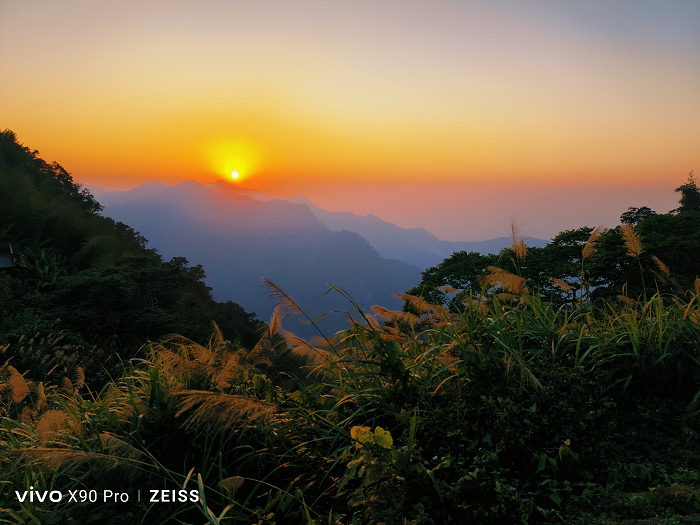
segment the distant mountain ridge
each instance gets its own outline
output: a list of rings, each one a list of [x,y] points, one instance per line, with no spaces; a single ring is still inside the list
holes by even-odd
[[[279,230],[300,231],[321,231],[326,229],[322,222],[304,205],[292,203],[281,199],[259,197],[253,198],[246,194],[227,192],[225,186],[213,184],[205,185],[192,181],[188,181],[172,186],[156,182],[147,183],[128,191],[103,194],[99,200],[106,209],[139,214],[140,217],[145,213],[150,219],[175,227],[178,223],[172,223],[167,217],[174,212],[179,216],[183,215],[191,220],[206,220],[209,231],[227,235],[246,236],[263,232],[275,232]],[[163,215],[152,214],[153,208],[162,209]],[[177,204],[177,208],[173,208],[173,204]]]
[[[402,228],[371,214],[363,216],[349,212],[331,212],[321,209],[301,194],[287,200],[305,204],[330,230],[347,230],[356,232],[368,240],[373,247],[385,258],[397,259],[424,270],[438,264],[455,252],[462,251],[472,251],[484,254],[497,253],[512,243],[508,236],[481,241],[472,241],[458,242],[441,240],[423,228]],[[522,238],[528,246],[544,247],[546,240],[530,237]]]
[[[265,277],[285,289],[313,318],[331,311],[345,311],[351,306],[336,293],[326,294],[331,284],[348,292],[366,311],[375,303],[394,309],[401,306],[401,301],[391,296],[416,285],[420,280],[420,269],[397,260],[385,260],[366,240],[353,231],[331,231],[304,205],[262,195],[229,191],[229,185],[215,183],[204,185],[194,182],[186,182],[172,186],[152,182],[124,192],[112,192],[100,195],[104,214],[128,224],[140,232],[165,257],[184,256],[193,264],[202,264],[207,274],[206,280],[216,298],[234,301],[264,320],[272,314],[273,303],[261,287],[261,277]],[[320,324],[327,333],[347,327],[347,314],[324,317]],[[309,326],[292,329],[301,336],[314,335]]]
[[[403,292],[420,282],[420,271],[439,263],[456,251],[477,251],[481,253],[497,253],[512,242],[507,237],[475,242],[442,241],[423,228],[402,228],[372,215],[361,216],[350,212],[330,212],[322,209],[302,195],[284,199],[221,181],[205,184],[189,181],[174,185],[152,182],[128,190],[101,193],[99,200],[104,207],[104,214],[136,228],[164,257],[184,256],[193,264],[202,264],[207,274],[206,281],[217,300],[233,300],[265,321],[272,312],[272,302],[261,289],[261,277],[266,277],[282,287],[314,317],[332,310],[346,310],[349,306],[335,294],[325,295],[331,285],[344,289],[366,309],[375,304],[398,309],[402,303],[391,294]],[[544,246],[547,241],[525,237],[528,246]],[[336,322],[324,320],[326,328],[334,331],[345,326]],[[303,328],[298,335],[311,335]]]
[[[373,214],[359,215],[349,211],[343,212],[330,212],[319,207],[303,195],[299,195],[286,199],[221,181],[203,185],[191,182],[171,186],[158,182],[150,182],[125,192],[102,193],[99,201],[106,205],[112,205],[122,201],[133,200],[134,196],[131,192],[138,189],[139,198],[153,198],[170,187],[179,187],[183,184],[185,189],[197,189],[192,184],[214,189],[218,195],[231,198],[235,196],[248,198],[264,202],[269,202],[277,200],[306,206],[319,221],[323,225],[331,231],[341,231],[345,230],[357,233],[368,241],[384,259],[395,259],[423,270],[436,265],[458,251],[474,251],[482,254],[497,253],[511,244],[511,239],[505,236],[482,241],[449,241],[441,240],[423,228],[403,228],[382,219]],[[531,237],[522,238],[528,246],[543,247],[547,244],[547,240]]]

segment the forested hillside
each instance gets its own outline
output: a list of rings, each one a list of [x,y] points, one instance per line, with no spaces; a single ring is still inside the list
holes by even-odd
[[[212,321],[216,321],[226,337],[246,345],[254,344],[258,324],[253,315],[232,302],[216,303],[203,280],[206,274],[201,266],[191,266],[180,256],[165,262],[158,253],[145,247],[146,240],[127,225],[102,216],[100,204],[74,181],[69,173],[57,163],[49,163],[41,159],[37,152],[21,145],[10,130],[0,134],[0,252],[14,251],[14,267],[0,269],[0,345],[16,367],[26,370],[30,378],[43,380],[52,369],[54,374],[74,374],[76,367],[81,366],[91,381],[104,376],[104,367],[114,371],[122,361],[133,357],[144,343],[175,332],[201,341],[211,334]]]

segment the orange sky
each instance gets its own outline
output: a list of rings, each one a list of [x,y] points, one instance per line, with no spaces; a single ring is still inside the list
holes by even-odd
[[[600,223],[615,219],[629,206],[649,205],[665,212],[678,201],[673,191],[693,168],[700,172],[700,3],[683,1],[549,1],[453,2],[389,1],[383,2],[259,1],[54,2],[29,0],[25,2],[0,1],[0,127],[14,130],[22,143],[66,167],[78,182],[109,188],[126,188],[152,180],[174,183],[191,179],[206,182],[241,172],[237,184],[283,196],[304,193],[322,207],[376,214],[405,226],[423,226],[444,238],[468,240],[503,234],[485,223],[506,223],[514,212],[536,235],[549,236],[559,231],[563,212],[575,227],[596,219],[588,216],[592,205],[600,208]],[[572,198],[565,208],[544,216],[537,197],[551,191]],[[610,195],[592,202],[585,195],[600,188]],[[640,201],[622,202],[633,186]],[[422,213],[405,209],[418,199]]]

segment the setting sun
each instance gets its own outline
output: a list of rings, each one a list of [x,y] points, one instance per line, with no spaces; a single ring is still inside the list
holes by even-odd
[[[260,166],[260,153],[257,145],[248,140],[237,137],[224,137],[207,142],[202,149],[205,164],[210,171],[222,178],[229,178],[239,180],[246,179],[257,172]]]
[[[0,2],[1,129],[8,128],[47,159],[59,161],[79,183],[102,189],[125,189],[149,182],[219,181],[282,197],[302,195],[329,211],[375,214],[402,227],[421,227],[447,240],[483,240],[501,236],[508,216],[516,216],[531,229],[527,233],[544,238],[589,222],[615,225],[625,207],[645,205],[658,211],[678,206],[673,191],[691,170],[700,170],[700,103],[700,43],[696,21],[700,18],[700,2],[615,0],[574,5],[570,2],[420,2],[385,3],[269,2],[168,2],[156,0],[147,3],[43,2],[40,11],[30,2]],[[406,203],[417,201],[424,211],[419,214]]]

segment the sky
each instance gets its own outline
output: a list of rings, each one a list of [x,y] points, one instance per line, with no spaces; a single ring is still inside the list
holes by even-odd
[[[445,240],[479,240],[505,235],[514,220],[525,234],[548,239],[562,230],[583,226],[614,225],[629,206],[648,206],[662,213],[678,205],[673,189],[686,182],[690,170],[700,173],[700,2],[689,0],[626,0],[364,1],[178,1],[0,0],[0,129],[14,130],[20,142],[70,171],[76,182],[108,189],[126,189],[155,179],[167,183],[220,180],[284,197],[302,193],[324,209],[374,214],[404,227],[422,226]]]

